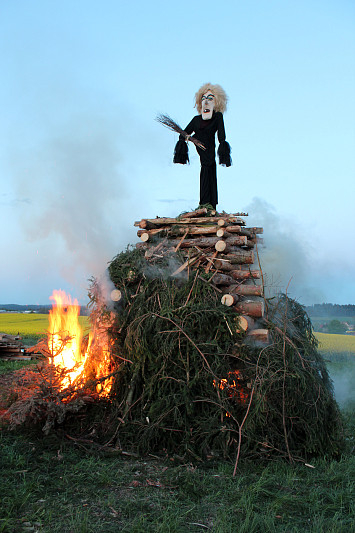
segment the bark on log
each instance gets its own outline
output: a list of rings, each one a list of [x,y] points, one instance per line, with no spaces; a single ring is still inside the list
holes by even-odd
[[[254,341],[261,342],[265,344],[269,344],[269,330],[267,329],[255,329],[249,332],[248,334],[248,338],[250,338],[254,340]]]
[[[141,229],[137,231],[137,236],[140,237],[145,233],[148,233],[150,237],[151,236],[157,235],[160,233],[164,233],[162,232],[167,231],[168,228],[164,227],[160,228],[150,229]]]
[[[194,238],[185,238],[181,245],[181,248],[189,248],[195,246],[203,248],[208,248],[214,246],[217,251],[222,252],[228,248],[229,248],[244,244],[246,243],[246,237],[236,236],[229,238],[225,240],[221,240],[217,237],[199,235]],[[180,243],[180,239],[170,239],[166,242],[168,246],[175,247]],[[183,234],[184,235],[188,228],[186,228]]]
[[[255,234],[263,234],[263,228],[261,227],[246,227],[245,230]]]
[[[217,273],[216,275],[215,273],[211,279],[211,282],[216,285],[225,285],[229,286],[234,283],[234,279],[231,276],[224,274]]]
[[[183,225],[194,224],[192,225],[201,224],[217,224],[217,219],[213,217],[200,217],[196,218],[192,217],[188,218],[179,218],[161,217],[151,219],[143,219],[140,221],[134,223],[135,226],[138,226],[144,229],[147,227],[147,224],[153,227],[157,227],[167,225]]]
[[[247,236],[235,235],[226,238],[226,242],[231,246],[242,246],[247,244]]]
[[[223,305],[230,307],[237,304],[239,300],[239,297],[235,294],[224,294],[221,299],[222,306]]]
[[[207,208],[203,208],[199,209],[196,209],[195,211],[184,213],[181,216],[180,214],[180,218],[186,218],[199,217],[200,215],[207,214]]]
[[[261,278],[261,274],[259,270],[247,270],[231,269],[230,271],[230,275],[234,280],[255,279],[259,279]]]
[[[214,223],[214,225],[194,226],[175,226],[171,227],[168,231],[168,235],[180,235],[184,234],[188,230],[188,235],[216,235],[217,227]]]
[[[234,308],[236,312],[244,315],[248,315],[256,318],[260,318],[263,317],[264,313],[264,302],[262,301],[241,301],[237,303],[237,304]]]
[[[231,264],[250,264],[254,263],[254,255],[252,251],[250,250],[237,249],[232,251],[235,253],[226,254],[221,257],[221,259],[225,259],[229,261],[230,261]]]
[[[232,293],[243,296],[263,296],[263,289],[262,285],[251,285],[242,284],[238,285],[233,285],[229,286],[229,292]]]

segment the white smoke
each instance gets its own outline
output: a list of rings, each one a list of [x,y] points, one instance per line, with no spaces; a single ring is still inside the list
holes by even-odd
[[[264,277],[267,298],[281,292],[285,292],[305,305],[313,303],[321,298],[319,290],[313,287],[311,278],[313,247],[304,235],[304,233],[294,220],[278,215],[274,207],[265,201],[256,197],[246,209],[249,214],[248,225],[264,227],[264,234],[259,236],[263,238],[263,245],[258,246],[260,261]]]
[[[120,169],[122,163],[118,141],[121,133],[116,121],[96,116],[72,118],[64,127],[51,131],[47,141],[38,149],[29,154],[25,154],[17,159],[27,162],[25,167],[16,163],[18,192],[29,200],[22,212],[23,229],[28,240],[40,247],[39,240],[46,249],[47,262],[53,261],[60,266],[60,274],[72,284],[82,284],[86,277],[100,275],[105,269],[108,262],[120,249],[125,248],[134,232],[128,212],[128,203],[129,193]],[[128,218],[128,232],[122,221]]]

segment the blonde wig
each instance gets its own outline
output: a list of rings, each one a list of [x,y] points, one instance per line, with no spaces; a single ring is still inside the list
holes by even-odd
[[[217,84],[213,85],[209,83],[206,83],[196,92],[195,97],[195,107],[200,115],[202,111],[202,102],[201,100],[203,95],[209,91],[214,95],[215,99],[215,108],[214,106],[215,111],[219,111],[223,113],[226,111],[228,98],[225,92],[221,86]]]

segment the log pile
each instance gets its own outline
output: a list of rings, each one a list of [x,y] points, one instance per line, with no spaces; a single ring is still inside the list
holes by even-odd
[[[221,294],[221,303],[234,309],[239,318],[237,327],[238,331],[246,333],[250,338],[263,343],[268,343],[268,330],[259,326],[263,324],[264,308],[262,277],[258,262],[257,245],[262,242],[258,235],[263,233],[263,227],[247,227],[244,218],[247,213],[226,214],[201,208],[189,213],[185,213],[176,218],[157,217],[153,219],[143,219],[134,223],[138,229],[137,234],[141,241],[135,247],[145,250],[145,259],[152,264],[165,256],[180,254],[184,262],[172,272],[171,276],[185,275],[189,276],[193,270],[209,274],[209,282],[213,284]]]
[[[24,347],[21,340],[21,338],[19,335],[11,335],[3,333],[0,333],[0,359],[18,359],[16,360],[28,359],[23,355]]]

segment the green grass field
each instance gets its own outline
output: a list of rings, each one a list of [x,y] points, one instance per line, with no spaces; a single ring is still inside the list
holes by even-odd
[[[18,334],[22,336],[24,341],[35,342],[39,338],[45,335],[48,328],[48,314],[38,314],[34,313],[29,314],[21,313],[0,313],[0,332],[14,335]],[[82,327],[85,335],[89,327],[89,318],[85,316],[79,316],[79,322]]]
[[[328,334],[317,332],[316,331],[315,335],[319,342],[319,351],[329,353],[351,353],[355,355],[355,336],[348,335],[332,334]]]

